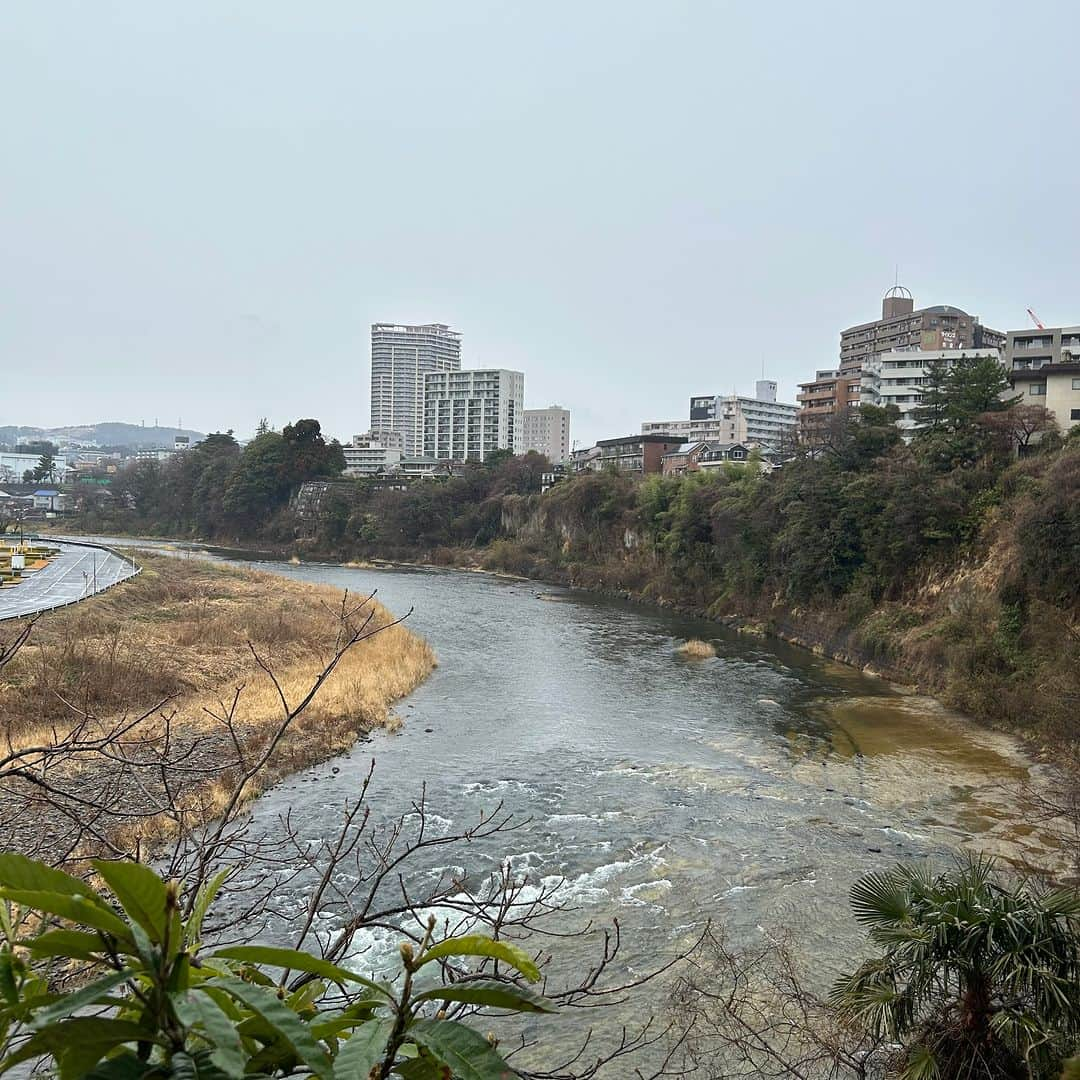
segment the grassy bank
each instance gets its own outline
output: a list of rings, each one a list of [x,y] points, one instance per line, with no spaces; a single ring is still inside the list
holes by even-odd
[[[248,755],[257,753],[283,718],[278,688],[257,662],[252,650],[267,663],[289,705],[300,701],[338,648],[342,592],[329,587],[290,581],[269,574],[143,552],[143,573],[118,589],[38,619],[28,642],[4,670],[0,690],[0,733],[11,748],[48,744],[86,715],[90,732],[108,730],[120,720],[150,714],[124,738],[127,747],[159,739],[167,724],[174,746],[192,746],[192,772],[176,778],[187,806],[199,806],[199,817],[213,817],[235,777],[213,773],[213,761],[228,759],[236,735]],[[388,628],[348,649],[307,710],[294,723],[247,794],[257,794],[288,773],[347,750],[362,733],[393,722],[391,706],[422,682],[436,664],[431,648],[372,600],[372,625]],[[127,841],[135,834],[148,839],[169,831],[167,820],[145,817],[122,826]],[[90,767],[78,766],[78,779],[90,790],[107,781],[108,762],[95,758]],[[57,828],[57,822],[11,822],[5,822],[16,833],[39,824]],[[5,846],[25,846],[31,835],[5,837]],[[3,639],[12,640],[20,626],[5,625]],[[129,799],[136,808],[146,794],[132,789]],[[220,719],[232,711],[232,730]]]

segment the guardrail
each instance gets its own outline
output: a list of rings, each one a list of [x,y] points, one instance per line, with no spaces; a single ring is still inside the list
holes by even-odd
[[[106,585],[87,591],[75,598],[44,604],[29,611],[8,615],[0,614],[0,623],[18,618],[30,618],[43,613],[68,607],[105,592],[130,580],[142,572],[142,567],[136,563],[132,555],[122,554],[116,550],[105,545],[91,542],[65,539],[61,540],[52,535],[26,534],[21,539],[35,543],[43,543],[58,547],[67,546],[94,549],[105,552],[131,567],[131,572]]]

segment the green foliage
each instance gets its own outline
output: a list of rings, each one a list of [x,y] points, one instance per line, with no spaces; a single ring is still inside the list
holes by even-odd
[[[53,450],[50,448],[42,451],[40,455],[38,464],[32,474],[34,482],[40,482],[47,479],[52,480],[56,477],[55,456]]]
[[[142,461],[123,471],[112,485],[118,525],[149,533],[211,537],[253,537],[259,535],[283,512],[292,493],[303,481],[338,476],[345,466],[343,450],[336,441],[325,442],[318,420],[302,419],[278,432],[261,423],[256,436],[242,450],[231,433],[213,433],[190,450],[166,462]],[[338,514],[342,532],[349,510]]]
[[[999,361],[991,357],[964,356],[949,367],[941,362],[932,367],[923,391],[923,401],[915,416],[922,426],[916,439],[922,458],[942,470],[970,466],[991,448],[994,441],[992,429],[979,423],[981,417],[1008,409],[1021,399],[1005,397],[1010,388],[1007,376]]]
[[[865,1028],[875,1037],[898,1041],[905,1047],[904,1077],[1020,1077],[1056,1075],[1057,1064],[1080,1030],[1080,897],[1073,890],[1045,888],[1023,879],[1009,886],[1000,879],[992,859],[969,858],[938,874],[926,866],[899,866],[861,878],[850,891],[854,917],[865,925],[878,955],[836,981],[830,998],[845,1020]]]
[[[417,951],[408,943],[401,945],[402,979],[391,986],[304,951],[261,944],[210,949],[201,942],[203,921],[226,877],[224,870],[200,889],[185,922],[179,883],[162,881],[150,868],[137,863],[94,860],[93,866],[108,892],[10,851],[0,856],[0,1072],[39,1058],[52,1065],[59,1080],[242,1080],[246,1077],[314,1076],[323,1080],[363,1080],[370,1075],[402,1078],[427,1076],[458,1080],[507,1080],[512,1074],[495,1045],[458,1020],[446,1018],[446,1010],[490,1008],[521,1013],[553,1013],[553,1003],[527,986],[541,977],[531,957],[514,945],[477,935],[433,941],[433,918]],[[413,986],[416,973],[466,958],[492,958],[517,977],[468,977],[422,990]],[[57,961],[78,966],[79,980],[75,990],[56,990],[49,980]]]

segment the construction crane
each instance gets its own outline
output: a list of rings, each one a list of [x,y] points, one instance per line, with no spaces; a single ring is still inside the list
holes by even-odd
[[[1045,327],[1036,314],[1029,308],[1027,308],[1027,313],[1034,325],[1039,329],[1044,331]]]

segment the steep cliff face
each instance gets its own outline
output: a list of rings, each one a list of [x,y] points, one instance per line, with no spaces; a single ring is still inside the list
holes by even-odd
[[[857,588],[841,596],[793,599],[782,587],[784,564],[772,566],[748,587],[737,587],[716,568],[743,558],[738,537],[711,534],[710,565],[704,569],[669,541],[643,525],[637,492],[620,490],[602,506],[572,491],[559,498],[517,496],[503,501],[500,538],[480,556],[487,566],[676,607],[759,633],[769,633],[938,696],[960,709],[1057,743],[1071,737],[1080,696],[1080,621],[1074,595],[1067,590],[1068,573],[1057,572],[1066,585],[1032,573],[1035,535],[1056,551],[1047,561],[1080,574],[1080,523],[1075,519],[1080,492],[1080,455],[1041,469],[1023,466],[988,506],[968,542],[937,557],[925,556],[905,575],[902,586],[875,600]]]

